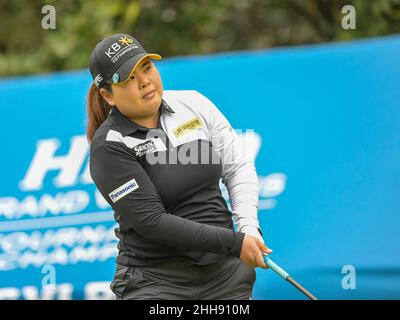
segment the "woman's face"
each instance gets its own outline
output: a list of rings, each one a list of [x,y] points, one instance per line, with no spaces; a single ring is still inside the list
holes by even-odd
[[[110,105],[117,106],[118,110],[130,119],[145,119],[150,117],[158,112],[162,99],[163,87],[160,75],[157,69],[150,58],[146,57],[137,65],[133,73],[128,81],[122,84],[112,84],[112,93],[107,92],[105,89],[100,89],[102,95]]]

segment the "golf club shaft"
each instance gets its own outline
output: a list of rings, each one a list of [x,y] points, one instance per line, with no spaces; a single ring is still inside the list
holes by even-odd
[[[299,283],[289,276],[288,276],[286,280],[298,289],[311,300],[319,300],[307,290],[299,284]]]
[[[309,299],[314,300],[318,300],[318,299],[291,277],[286,271],[281,268],[274,262],[272,260],[265,256],[263,256],[265,262],[271,270],[272,270],[285,280],[292,284],[295,287],[309,298]]]

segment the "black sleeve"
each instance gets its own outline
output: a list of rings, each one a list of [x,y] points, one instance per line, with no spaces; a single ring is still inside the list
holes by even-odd
[[[229,229],[207,225],[193,221],[167,213],[156,189],[145,170],[133,155],[129,151],[113,142],[109,142],[90,151],[90,172],[93,180],[100,192],[115,212],[118,212],[122,223],[126,223],[133,229],[144,237],[159,243],[182,249],[196,249],[209,252],[220,253],[240,257],[241,247],[245,234],[241,232],[235,232]]]

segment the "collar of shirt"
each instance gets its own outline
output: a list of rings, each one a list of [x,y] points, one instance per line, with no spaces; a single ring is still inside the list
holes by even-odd
[[[139,130],[147,132],[149,128],[144,127],[136,123],[128,118],[117,109],[118,108],[113,107],[110,112],[110,116],[113,122],[118,128],[123,136],[131,134]],[[158,121],[158,127],[160,127],[160,121],[162,113],[166,111],[171,113],[175,113],[173,109],[166,103],[164,99],[162,99],[160,107],[160,115]]]

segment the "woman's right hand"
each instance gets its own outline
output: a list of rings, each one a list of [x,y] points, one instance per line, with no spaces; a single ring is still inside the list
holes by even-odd
[[[241,250],[240,259],[253,268],[260,267],[264,269],[268,269],[268,267],[264,261],[263,256],[264,255],[266,256],[273,251],[264,244],[256,238],[247,234],[246,234],[243,241]]]

